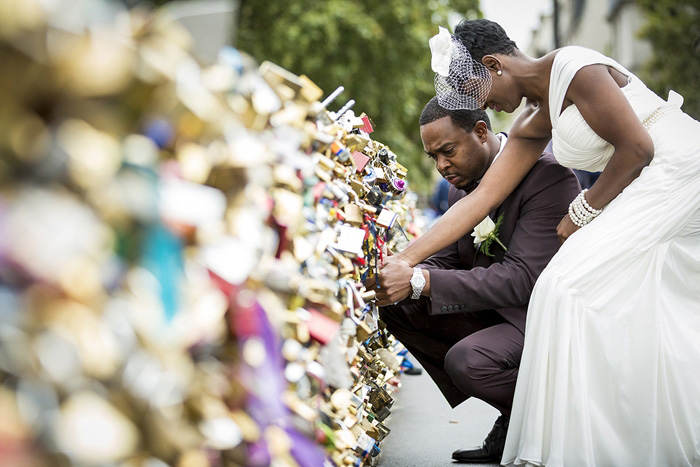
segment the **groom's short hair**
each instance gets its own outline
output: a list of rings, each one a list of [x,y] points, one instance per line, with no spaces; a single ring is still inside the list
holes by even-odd
[[[464,129],[468,132],[471,132],[478,121],[484,121],[490,131],[491,125],[490,120],[486,112],[480,109],[472,110],[449,110],[440,106],[437,97],[433,97],[425,106],[420,116],[419,125],[422,126],[433,122],[441,118],[449,116],[453,124]]]

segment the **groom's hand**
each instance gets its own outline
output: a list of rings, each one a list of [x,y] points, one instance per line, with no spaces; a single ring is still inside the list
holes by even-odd
[[[412,288],[410,282],[413,272],[413,268],[403,261],[387,263],[380,271],[377,277],[377,284],[380,286],[375,288],[378,306],[386,306],[403,300],[410,296],[412,292]]]

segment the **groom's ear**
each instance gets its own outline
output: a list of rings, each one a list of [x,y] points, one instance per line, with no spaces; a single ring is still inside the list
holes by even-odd
[[[473,127],[473,131],[482,143],[487,141],[488,137],[488,125],[482,120],[478,120]]]
[[[486,68],[495,73],[502,69],[502,63],[496,56],[492,55],[485,55],[482,59],[482,63]]]

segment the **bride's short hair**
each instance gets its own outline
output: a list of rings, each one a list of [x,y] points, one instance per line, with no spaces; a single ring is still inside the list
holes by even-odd
[[[483,57],[490,54],[496,54],[513,55],[518,48],[515,42],[509,38],[505,31],[498,23],[485,19],[477,19],[475,20],[462,20],[455,29],[454,36],[458,38],[464,45],[470,53],[473,59],[480,63]]]

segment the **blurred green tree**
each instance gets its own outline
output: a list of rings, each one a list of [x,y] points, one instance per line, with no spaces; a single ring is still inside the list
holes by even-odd
[[[647,22],[640,32],[640,36],[649,40],[654,52],[653,58],[647,63],[641,75],[647,85],[664,98],[671,88],[683,95],[685,99],[683,110],[697,119],[700,118],[700,88],[699,84],[700,68],[700,0],[636,0],[647,18]]]
[[[346,87],[344,92],[329,108],[336,111],[344,102],[355,98],[354,112],[358,115],[364,111],[377,126],[372,138],[388,145],[407,169],[412,191],[426,193],[431,189],[432,164],[423,152],[419,133],[418,120],[423,107],[435,93],[430,63],[429,38],[438,32],[438,25],[453,24],[455,16],[474,18],[480,17],[479,0],[387,0],[380,2],[369,0],[240,0],[235,46],[261,61],[269,60],[297,74],[305,74],[323,89],[327,95],[340,85]]]

